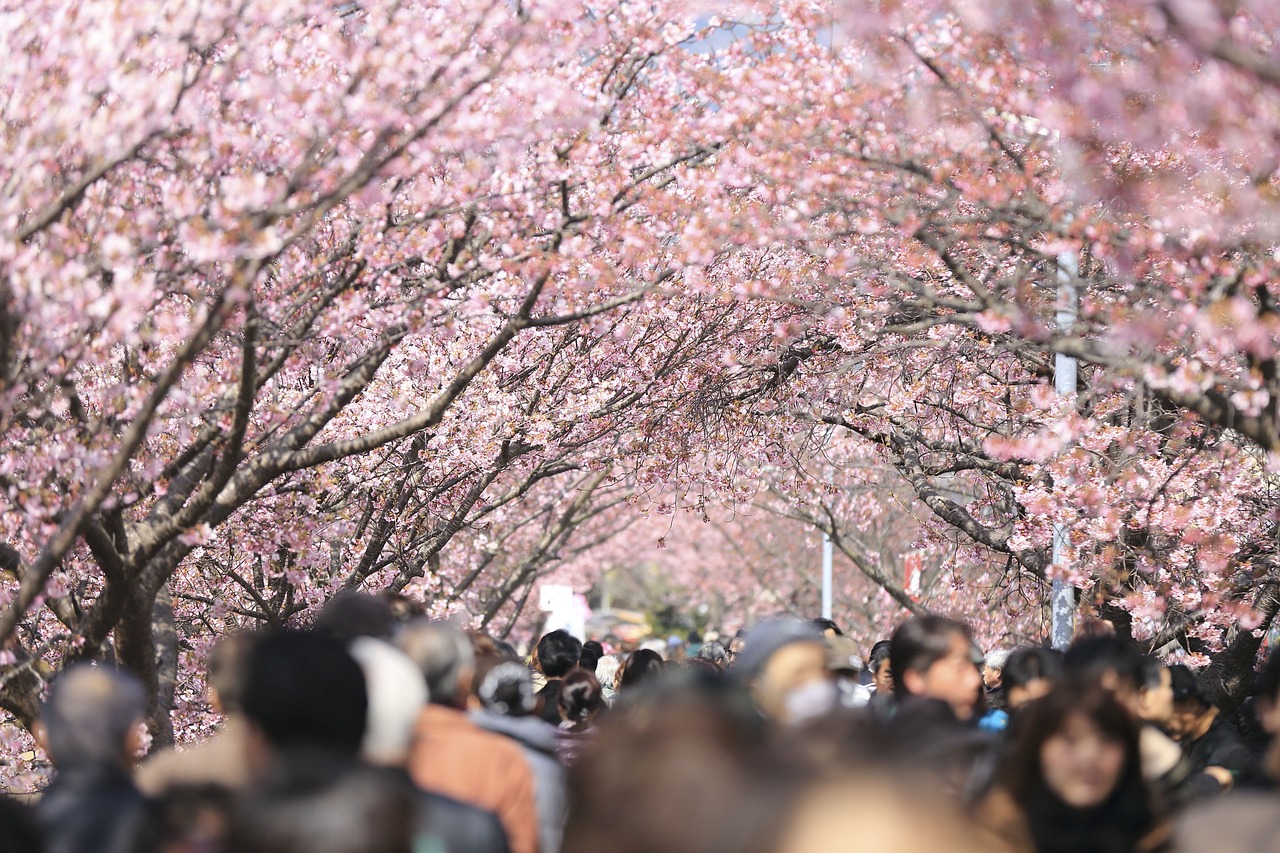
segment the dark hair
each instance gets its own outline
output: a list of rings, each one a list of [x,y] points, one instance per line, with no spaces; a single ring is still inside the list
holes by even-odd
[[[910,671],[926,671],[949,653],[952,637],[961,636],[968,642],[973,641],[968,627],[960,622],[936,615],[911,617],[896,629],[890,641],[889,653],[891,669],[893,673],[895,695],[902,697],[910,695],[903,676]]]
[[[594,651],[585,647],[585,644],[579,659],[579,667],[593,672],[600,659],[601,655]]]
[[[1013,688],[1023,688],[1033,681],[1041,679],[1052,681],[1058,678],[1062,671],[1062,653],[1058,650],[1041,647],[1023,647],[1014,650],[1009,656],[1002,670],[1002,682],[1006,690]]]
[[[1063,658],[1063,671],[1074,678],[1098,680],[1111,672],[1131,690],[1137,692],[1144,684],[1143,657],[1135,645],[1116,636],[1104,634],[1084,637],[1073,643],[1067,650]]]
[[[387,772],[350,763],[342,764],[310,757],[288,761],[251,795],[242,799],[233,813],[226,849],[244,853],[412,853],[416,826],[414,794],[410,786]]]
[[[1014,742],[998,773],[998,781],[1022,808],[1038,851],[1088,850],[1109,853],[1134,850],[1156,821],[1142,775],[1138,724],[1117,699],[1094,679],[1069,678],[1057,683],[1048,695],[1027,705]],[[1103,803],[1090,809],[1075,809],[1061,800],[1045,783],[1041,757],[1044,744],[1063,729],[1069,719],[1079,713],[1099,728],[1105,737],[1119,743],[1124,749],[1124,766],[1114,789]]]
[[[867,671],[874,674],[882,663],[889,658],[890,640],[885,639],[876,642],[872,647],[868,656]]]
[[[255,644],[249,656],[244,696],[244,714],[260,728],[273,748],[279,752],[300,749],[332,751],[354,756],[358,753],[364,734],[367,710],[367,696],[363,671],[340,642],[330,637],[307,633],[285,632],[263,638]]]
[[[537,644],[537,658],[543,674],[549,679],[560,679],[579,663],[582,650],[581,642],[564,630],[555,630],[542,637]]]
[[[1195,673],[1186,666],[1181,664],[1175,664],[1168,667],[1170,674],[1172,693],[1175,701],[1183,701],[1192,700],[1209,707],[1209,701],[1205,699],[1197,682]]]
[[[832,630],[838,636],[844,636],[843,632],[834,621],[828,618],[814,618],[810,622],[821,631]]]
[[[624,665],[618,686],[619,691],[623,688],[651,682],[657,679],[663,670],[663,661],[660,655],[649,649],[640,649],[630,655]]]
[[[597,659],[602,658],[605,654],[603,646],[598,640],[588,640],[583,643],[583,650],[593,652],[597,655]]]
[[[315,618],[312,629],[316,633],[332,637],[345,645],[358,637],[372,637],[378,639],[386,639],[390,636],[394,622],[391,605],[385,599],[366,593],[347,589],[329,600],[321,609]]]
[[[1280,702],[1280,646],[1272,650],[1257,677],[1254,683],[1254,696],[1259,700],[1273,704]]]
[[[0,853],[42,853],[47,849],[40,826],[32,809],[7,795],[0,795]]]
[[[557,699],[561,719],[577,726],[582,726],[589,722],[592,716],[605,705],[601,686],[593,673],[580,667],[570,671],[563,680]]]
[[[537,704],[532,684],[532,675],[522,662],[494,655],[477,658],[473,683],[473,692],[486,710],[503,716],[520,717],[533,713]]]

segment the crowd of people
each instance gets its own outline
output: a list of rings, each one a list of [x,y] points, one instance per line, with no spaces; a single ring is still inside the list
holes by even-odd
[[[1194,671],[1163,663],[1110,633],[1086,632],[1064,654],[1040,646],[981,652],[966,625],[938,616],[913,617],[864,653],[830,621],[775,617],[676,660],[647,647],[628,651],[553,630],[524,658],[506,643],[446,622],[398,618],[380,598],[352,593],[329,604],[309,630],[226,638],[208,659],[208,696],[224,721],[210,740],[136,759],[147,697],[137,678],[106,665],[76,664],[55,680],[35,733],[56,768],[52,781],[33,804],[0,799],[0,850],[38,853],[808,853],[838,851],[1008,851],[1012,853],[1280,850],[1280,795],[1272,791],[1280,776],[1280,654],[1257,673],[1254,698],[1227,710],[1210,701]]]

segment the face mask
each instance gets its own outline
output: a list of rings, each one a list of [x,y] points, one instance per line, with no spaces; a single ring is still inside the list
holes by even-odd
[[[836,707],[838,698],[838,689],[833,682],[826,680],[817,680],[804,685],[789,692],[786,696],[784,702],[788,719],[791,724],[799,724],[815,719],[828,713]]]

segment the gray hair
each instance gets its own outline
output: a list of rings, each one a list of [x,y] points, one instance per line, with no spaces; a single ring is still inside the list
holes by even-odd
[[[604,655],[598,662],[595,671],[596,676],[600,684],[605,687],[612,688],[616,685],[618,673],[621,667],[621,663],[619,659],[616,655]]]
[[[407,655],[384,641],[369,637],[358,637],[350,643],[349,651],[363,670],[368,698],[367,720],[360,753],[370,763],[386,766],[400,766],[407,760],[415,725],[428,696],[426,684],[419,668]]]
[[[985,656],[983,662],[986,667],[997,670],[1002,670],[1012,652],[1009,650],[998,650],[987,653]]]
[[[129,673],[109,667],[78,663],[69,668],[54,682],[42,714],[47,749],[56,766],[62,768],[100,764],[127,764],[130,757],[126,753],[129,735],[143,719],[146,707],[145,691],[137,678]]]
[[[474,669],[474,651],[467,635],[454,625],[439,621],[419,620],[406,625],[397,638],[397,645],[420,669],[426,682],[430,703],[458,706],[469,686],[460,684],[463,674]]]
[[[724,645],[718,642],[708,642],[701,646],[696,657],[712,662],[722,667],[728,666],[728,655]]]

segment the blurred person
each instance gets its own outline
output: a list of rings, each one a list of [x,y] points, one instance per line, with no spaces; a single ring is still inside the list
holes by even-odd
[[[871,698],[871,691],[858,682],[863,668],[863,664],[856,644],[851,638],[841,635],[834,635],[826,638],[826,664],[828,672],[836,686],[838,705],[849,708],[859,708],[867,705]]]
[[[1012,651],[1001,669],[1001,682],[1005,692],[1007,707],[1012,715],[1030,702],[1047,694],[1051,689],[1055,680],[1060,676],[1062,653],[1058,650],[1041,647],[1022,647]]]
[[[223,715],[222,723],[210,738],[179,751],[172,746],[159,750],[142,763],[135,775],[135,782],[144,793],[154,796],[175,785],[194,786],[213,784],[237,791],[249,783],[251,774],[248,762],[248,741],[249,725],[243,714],[243,694],[247,659],[256,635],[245,633],[223,638],[214,645],[208,657],[206,685],[208,700],[214,711]]]
[[[973,642],[968,627],[962,623],[939,616],[928,615],[909,618],[896,629],[890,641],[889,655],[895,698],[900,702],[907,698],[936,700],[946,703],[958,720],[967,721],[974,717],[978,694],[981,687],[981,677],[973,658]]]
[[[383,772],[316,753],[298,755],[273,767],[265,781],[249,796],[241,798],[232,812],[227,850],[237,853],[414,853],[417,834],[414,805],[411,790]]]
[[[862,775],[840,778],[821,783],[802,795],[797,810],[787,819],[777,853],[829,853],[833,851],[858,849],[880,853],[924,853],[928,851],[947,851],[951,853],[986,853],[991,849],[970,823],[944,800],[932,800],[909,780],[897,781],[883,773],[874,777]]]
[[[706,643],[701,646],[696,656],[697,658],[709,661],[723,670],[728,667],[729,659],[726,649],[721,643],[712,641]]]
[[[834,621],[828,618],[820,618],[811,619],[811,623],[820,631],[824,638],[829,639],[836,637],[842,637],[845,635]]]
[[[558,726],[560,721],[557,699],[562,679],[570,670],[579,665],[582,652],[582,643],[565,630],[555,630],[543,636],[537,644],[537,660],[542,673],[546,679],[545,685],[538,690],[537,695],[540,705],[539,713],[542,719],[553,726]]]
[[[235,796],[227,787],[216,784],[194,784],[176,783],[167,787],[162,794],[149,803],[146,820],[134,853],[202,853],[227,850],[230,816]]]
[[[519,746],[532,773],[539,828],[539,846],[542,853],[555,853],[559,850],[567,808],[565,771],[558,753],[557,730],[535,713],[537,703],[532,684],[531,672],[518,660],[496,657],[486,657],[477,659],[473,685],[474,702],[469,715],[472,721],[483,729],[509,738]]]
[[[466,710],[475,670],[474,651],[465,633],[451,624],[423,620],[408,624],[397,637],[398,646],[416,663],[426,680],[429,702],[419,716],[409,763],[410,774],[419,786],[495,813],[504,826],[512,853],[536,853],[539,846],[539,825],[533,776],[520,747],[504,736],[484,730],[468,717]]]
[[[595,673],[602,688],[602,694],[607,702],[612,704],[616,694],[616,686],[621,672],[622,664],[616,655],[604,655],[596,665]]]
[[[1172,708],[1169,677],[1157,659],[1142,654],[1134,644],[1104,631],[1075,641],[1063,656],[1064,677],[1095,682],[1110,692],[1130,713],[1140,726],[1140,742],[1144,778],[1163,801],[1175,809],[1218,787],[1211,777],[1201,779],[1194,773],[1184,751],[1165,731]]]
[[[392,605],[386,598],[352,590],[344,590],[325,603],[314,619],[311,629],[314,633],[331,637],[346,645],[358,637],[369,637],[386,640],[390,637],[395,621]]]
[[[1110,692],[1094,681],[1065,680],[1025,709],[1015,739],[997,772],[995,786],[979,805],[975,816],[982,826],[1011,850],[1029,853],[1124,853],[1152,849],[1160,843],[1163,831],[1142,776],[1137,722]]]
[[[1192,774],[1199,775],[1203,793],[1216,793],[1212,788],[1204,789],[1208,782],[1201,774],[1216,781],[1221,791],[1230,790],[1239,778],[1250,780],[1256,775],[1256,765],[1252,754],[1239,733],[1221,717],[1219,709],[1204,697],[1191,670],[1181,664],[1168,667],[1172,707],[1166,727],[1169,732],[1183,747],[1190,762]]]
[[[351,643],[350,650],[364,674],[368,699],[368,716],[360,751],[364,760],[373,766],[385,768],[413,793],[417,837],[439,843],[446,853],[509,853],[506,832],[494,814],[436,792],[424,790],[413,784],[407,770],[414,730],[427,698],[427,688],[419,669],[403,652],[385,642],[369,637],[359,637]]]
[[[759,712],[766,718],[778,723],[789,724],[823,715],[834,708],[838,697],[827,667],[827,647],[822,635],[813,624],[789,617],[764,620],[752,627],[746,634],[742,651],[733,670],[736,677],[745,684]]]
[[[572,766],[583,748],[595,738],[595,720],[606,705],[600,685],[592,672],[577,667],[565,676],[558,699],[561,718],[557,754],[566,765]]]
[[[735,664],[738,656],[742,651],[744,640],[745,630],[739,629],[730,640],[726,646],[726,653],[729,661],[728,666],[731,667]]]
[[[140,729],[147,705],[143,686],[132,674],[104,666],[77,664],[64,671],[54,682],[34,733],[52,760],[56,773],[35,807],[36,818],[42,828],[49,853],[131,853],[141,836],[147,813],[147,800],[130,778],[140,741]]]
[[[664,666],[663,658],[657,653],[649,649],[641,648],[632,653],[623,665],[619,675],[616,689],[619,694],[656,681],[662,673]]]
[[[732,678],[715,682],[682,683],[660,682],[602,718],[594,747],[584,752],[570,774],[571,811],[565,834],[563,853],[770,853],[792,799],[796,774],[764,735],[764,725]]]
[[[866,676],[866,684],[872,692],[873,704],[891,703],[893,692],[893,679],[889,659],[890,640],[880,640],[873,645],[867,659]]]
[[[252,644],[246,660],[242,701],[244,715],[249,724],[249,765],[256,778],[263,778],[276,765],[302,755],[327,755],[336,763],[355,763],[363,741],[368,709],[368,696],[362,670],[340,641],[327,636],[288,631],[262,637]]]
[[[0,794],[0,853],[45,853],[46,849],[44,836],[33,810],[28,806],[7,795]]]

